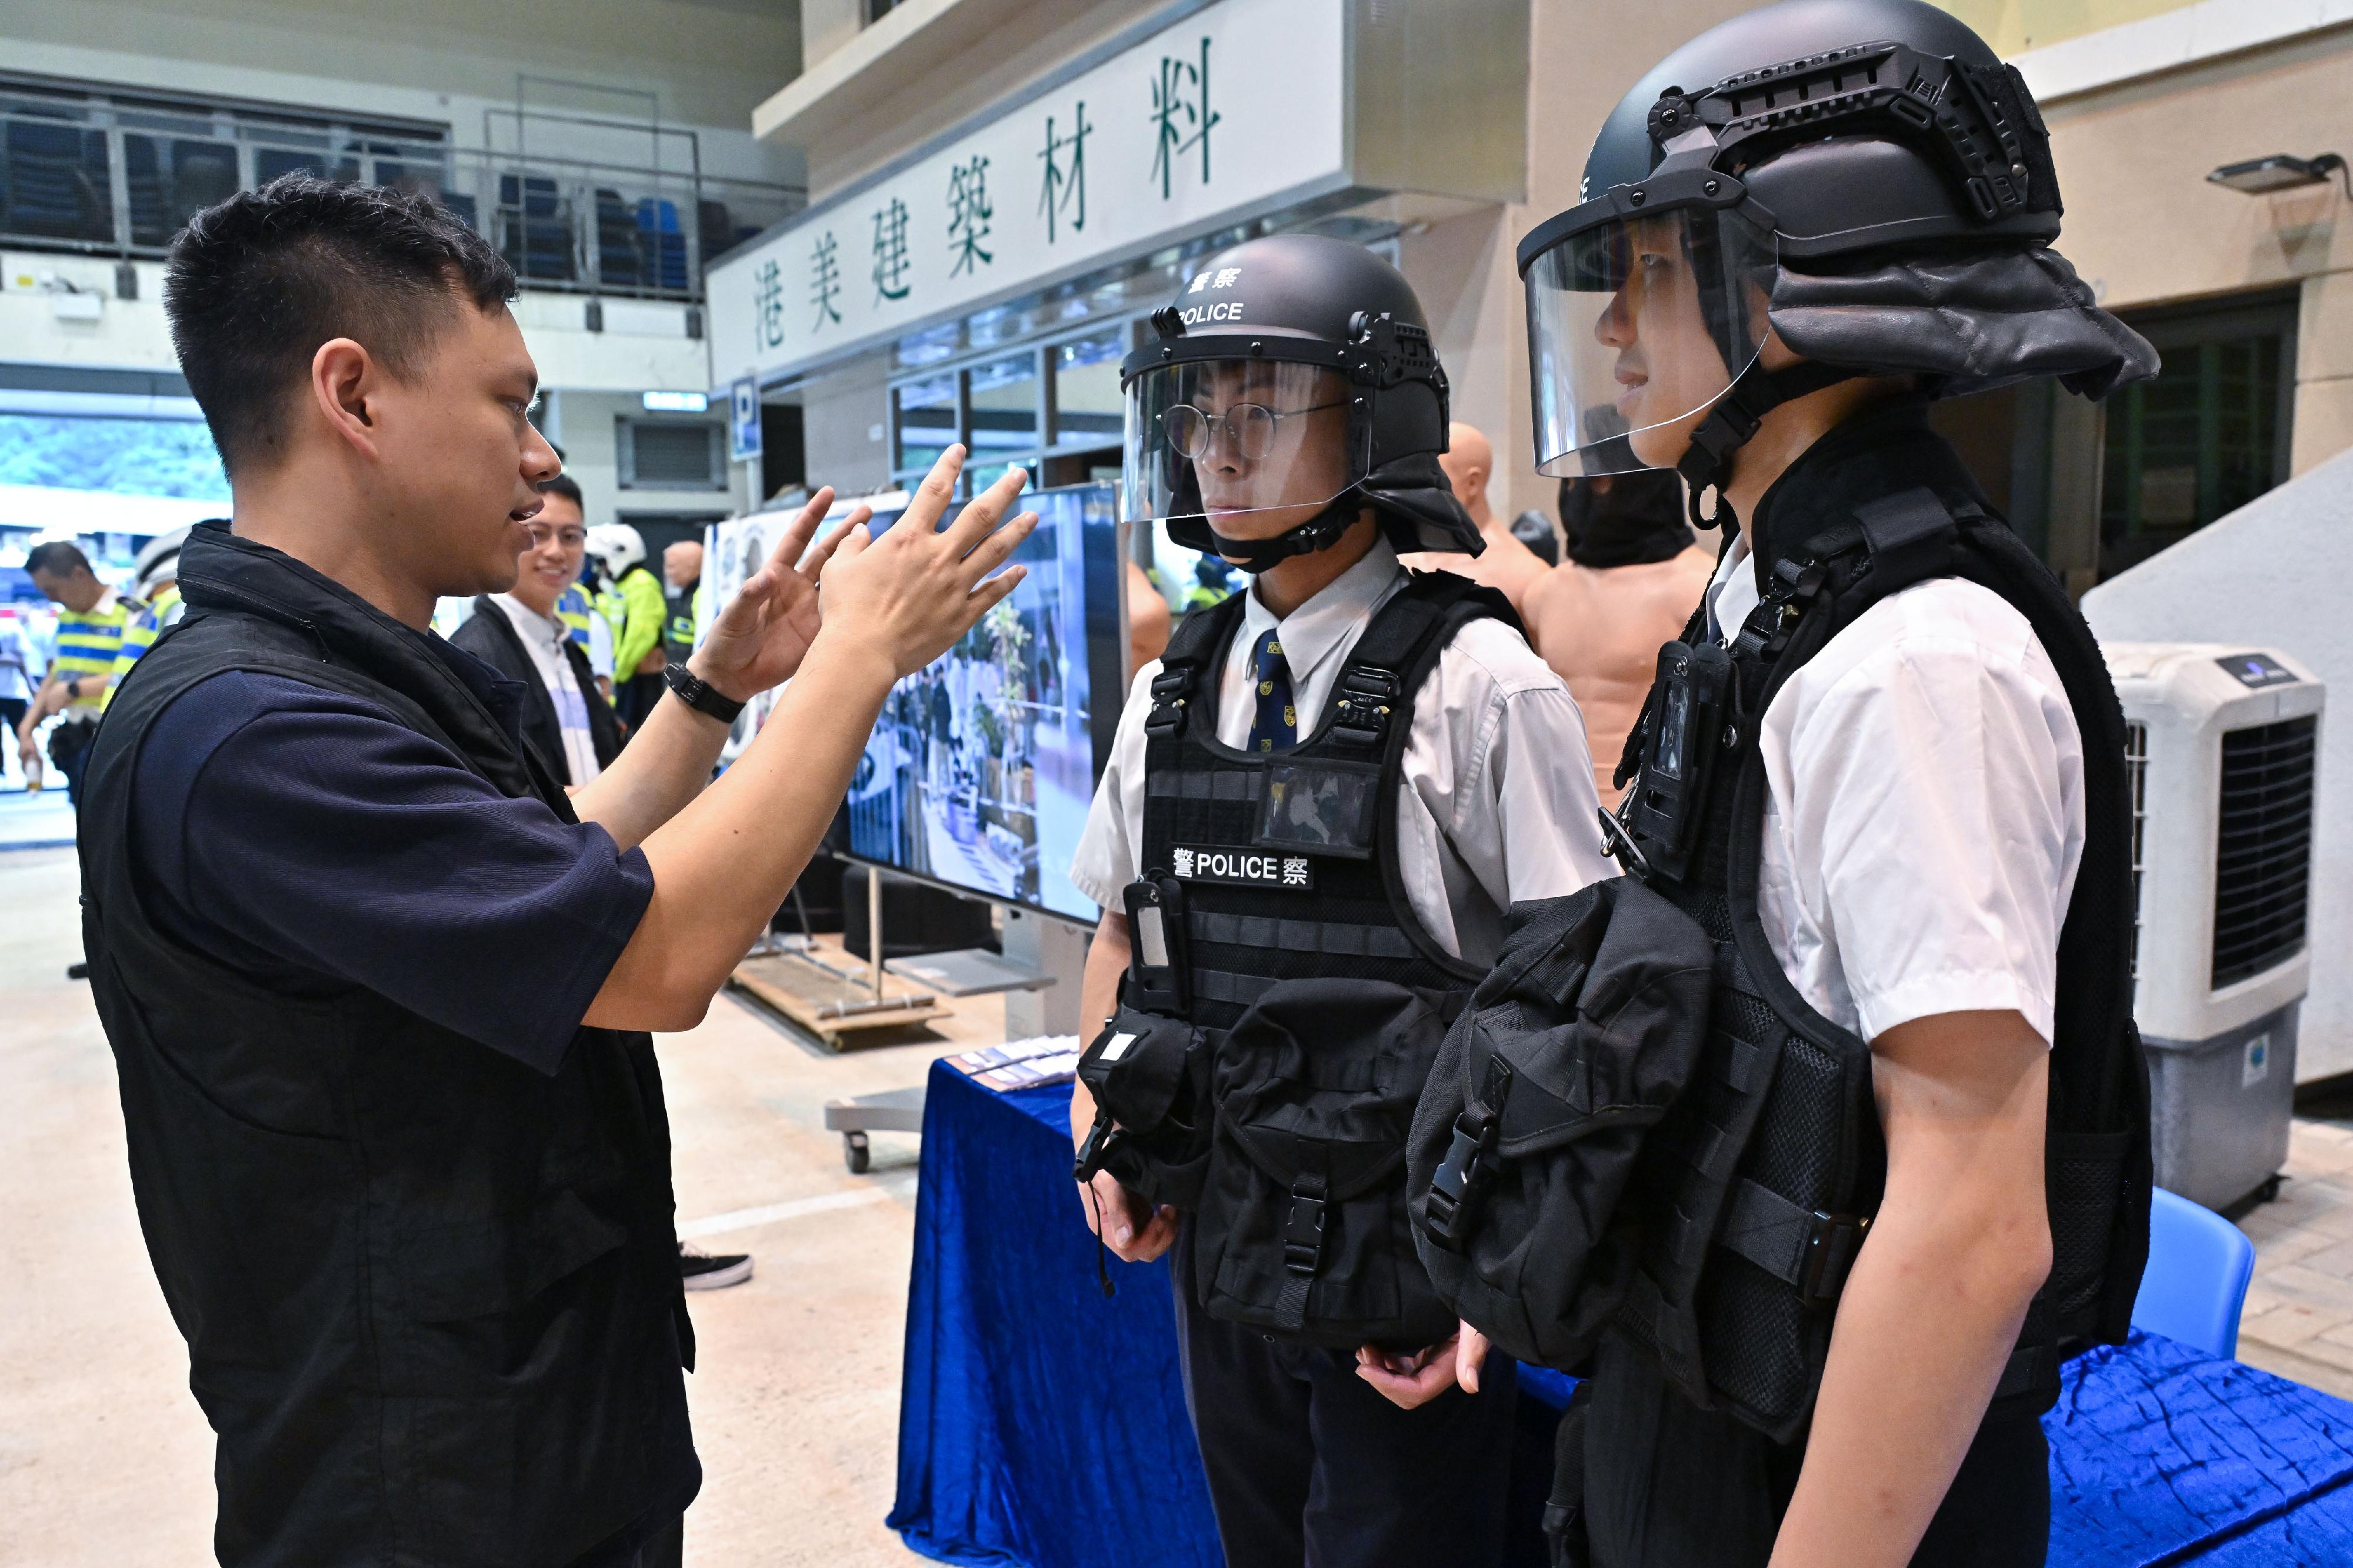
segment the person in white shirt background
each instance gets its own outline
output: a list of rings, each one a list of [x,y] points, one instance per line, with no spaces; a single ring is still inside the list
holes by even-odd
[[[35,647],[24,620],[13,606],[0,606],[0,723],[12,737],[29,709],[46,668]],[[23,764],[22,785],[28,787],[39,764],[35,761]],[[0,748],[0,779],[5,779],[11,748]]]
[[[543,510],[529,522],[533,546],[521,555],[515,586],[508,592],[477,597],[470,616],[449,640],[528,687],[522,728],[563,783],[575,789],[592,781],[617,755],[620,736],[612,713],[598,689],[588,657],[556,614],[564,591],[577,582],[585,555],[586,531],[579,503],[568,490],[573,482],[559,476],[543,487]]]

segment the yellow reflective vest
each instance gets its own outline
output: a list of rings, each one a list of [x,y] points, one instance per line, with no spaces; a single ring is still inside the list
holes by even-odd
[[[90,611],[80,612],[60,607],[57,626],[57,656],[50,673],[60,681],[112,674],[126,626],[143,607],[136,601],[110,591]],[[75,700],[69,707],[93,718],[100,710],[102,693],[92,693]]]
[[[101,695],[99,705],[101,712],[109,706],[132,666],[151,647],[163,630],[178,620],[183,601],[174,581],[158,588],[144,610],[132,618],[121,630],[118,650],[111,668],[111,679],[107,690]]]

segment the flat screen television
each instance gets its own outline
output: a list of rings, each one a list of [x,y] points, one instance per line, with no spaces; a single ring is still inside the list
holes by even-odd
[[[941,658],[894,687],[860,763],[849,795],[849,858],[964,892],[1092,924],[1098,907],[1071,885],[1068,873],[1115,728],[1122,699],[1125,636],[1115,497],[1110,485],[1084,485],[1030,491],[1020,504],[1039,513],[1039,525],[1012,558],[1029,568],[1026,580]]]

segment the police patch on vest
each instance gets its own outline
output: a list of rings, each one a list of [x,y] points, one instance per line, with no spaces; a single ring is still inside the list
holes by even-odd
[[[1276,854],[1250,849],[1175,846],[1172,852],[1173,876],[1181,880],[1313,890],[1314,870],[1310,857]]]

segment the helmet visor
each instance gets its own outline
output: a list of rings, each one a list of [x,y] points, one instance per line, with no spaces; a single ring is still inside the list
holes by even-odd
[[[1532,259],[1525,273],[1538,471],[1556,478],[1672,467],[1687,447],[1690,429],[1757,357],[1768,330],[1765,308],[1778,252],[1773,234],[1729,209],[1688,208],[1607,222],[1567,237]]]
[[[1141,372],[1126,385],[1121,519],[1132,522],[1198,516],[1229,537],[1267,537],[1312,518],[1367,475],[1369,422],[1356,418],[1349,382],[1335,370],[1304,363],[1251,358],[1199,361],[1155,366]]]

